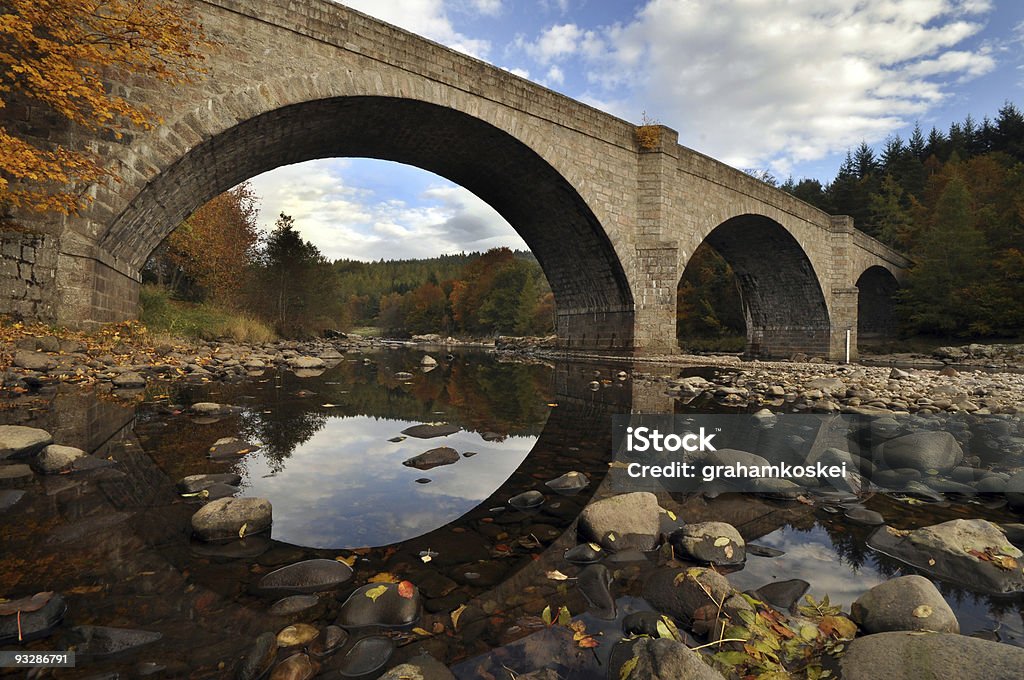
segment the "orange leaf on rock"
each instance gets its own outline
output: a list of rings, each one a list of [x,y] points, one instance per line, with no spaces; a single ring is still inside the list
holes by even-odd
[[[414,584],[407,580],[403,580],[398,585],[398,592],[401,597],[408,599],[412,599],[415,593],[415,588]]]

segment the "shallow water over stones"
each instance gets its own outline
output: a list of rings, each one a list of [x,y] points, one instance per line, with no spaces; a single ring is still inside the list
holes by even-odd
[[[1021,521],[1018,513],[987,497],[898,500],[882,494],[804,502],[726,492],[716,497],[658,494],[657,505],[674,513],[626,534],[645,538],[590,546],[579,541],[609,539],[608,529],[578,537],[572,524],[593,498],[604,498],[611,443],[610,416],[635,410],[672,412],[675,402],[662,386],[647,391],[618,375],[623,366],[501,364],[492,355],[431,352],[440,362],[429,374],[418,369],[424,352],[403,350],[350,356],[318,377],[298,378],[292,372],[269,370],[240,384],[151,385],[140,405],[62,392],[49,413],[36,413],[16,422],[52,430],[55,444],[79,447],[93,458],[116,461],[111,467],[50,476],[32,472],[0,500],[0,597],[18,598],[53,590],[67,603],[67,614],[50,637],[28,643],[35,650],[66,648],[82,629],[145,632],[145,642],[108,655],[94,653],[53,677],[84,678],[107,672],[134,678],[159,665],[166,677],[229,678],[248,653],[252,678],[273,661],[339,677],[357,677],[429,654],[467,680],[508,667],[521,674],[547,666],[565,678],[604,679],[611,650],[628,616],[642,612],[656,631],[657,620],[643,594],[654,573],[674,578],[665,538],[688,523],[729,522],[748,545],[745,563],[729,567],[728,584],[741,591],[798,578],[845,609],[874,585],[915,570],[866,546],[875,523],[848,520],[875,512],[900,531],[957,519],[983,518],[1006,526]],[[218,483],[245,498],[265,498],[274,506],[271,531],[224,542],[201,542],[190,537],[192,515],[208,501],[201,482],[175,488],[188,475],[219,474]],[[1024,647],[1020,597],[992,598],[970,590],[970,585],[935,581],[967,634],[980,634]],[[262,588],[268,575],[309,560],[333,562],[346,578],[326,578],[320,592],[281,603],[306,588]],[[561,606],[599,643],[592,653],[577,646],[570,629],[542,622],[546,606],[556,615]],[[266,637],[302,624],[317,628],[318,635],[298,649],[269,647]],[[458,451],[460,459],[424,471],[401,463],[440,446]],[[229,436],[245,443],[231,459],[212,460],[210,445]],[[661,551],[622,550],[618,543],[646,548],[660,543]],[[567,494],[546,483],[573,481]],[[196,402],[231,408],[190,410]]]

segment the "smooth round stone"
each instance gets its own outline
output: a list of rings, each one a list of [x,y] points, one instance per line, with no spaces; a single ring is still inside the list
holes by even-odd
[[[460,456],[457,451],[449,447],[439,447],[427,451],[404,461],[402,465],[425,471],[441,466],[454,464],[460,460]]]
[[[320,602],[320,598],[315,595],[293,595],[277,601],[268,609],[268,613],[275,616],[294,616],[310,610],[316,607]]]
[[[602,548],[597,543],[585,543],[571,548],[565,552],[564,559],[569,562],[576,564],[591,564],[600,561],[604,555]]]
[[[211,501],[226,498],[233,497],[240,493],[240,487],[232,486],[226,484],[216,483],[202,490],[199,494],[202,500]]]
[[[590,482],[589,478],[583,473],[576,471],[571,471],[545,483],[547,487],[558,493],[569,495],[577,493],[587,487]]]
[[[394,651],[394,642],[389,638],[382,636],[369,636],[357,641],[343,658],[339,668],[339,675],[344,678],[358,678],[378,672],[388,663]]]
[[[868,526],[878,526],[885,523],[884,517],[879,513],[866,508],[851,508],[845,511],[844,516],[851,521]]]
[[[395,627],[410,625],[419,619],[421,612],[421,597],[417,588],[408,582],[400,584],[391,583],[383,584],[368,584],[361,587],[351,594],[341,607],[337,620],[338,625],[348,629],[372,626]]]
[[[102,657],[108,656],[130,651],[158,641],[163,637],[160,632],[125,628],[89,625],[75,626],[71,631],[71,637],[76,640],[76,648],[79,653]]]
[[[745,544],[740,534],[732,525],[721,522],[692,523],[671,535],[670,542],[677,553],[699,562],[717,565],[735,565],[745,562]]]
[[[293,647],[308,644],[319,636],[319,630],[314,626],[303,623],[290,625],[279,631],[276,637],[277,645],[282,648]]]
[[[917,575],[909,575],[892,579],[875,586],[855,601],[850,608],[852,619],[868,633],[909,630],[960,633],[959,624],[954,613],[930,579]]]
[[[349,580],[352,575],[352,569],[342,562],[326,559],[314,559],[300,562],[283,567],[267,574],[260,581],[258,587],[261,591],[268,592],[307,594],[329,590]]]
[[[272,522],[272,507],[269,501],[259,498],[224,498],[207,503],[193,515],[191,522],[193,531],[200,539],[208,541],[235,539],[269,530]]]
[[[537,508],[544,503],[545,499],[544,495],[535,490],[530,490],[519,494],[509,499],[508,503],[513,507],[520,510],[528,510]]]
[[[51,444],[42,449],[36,457],[31,462],[32,467],[39,473],[48,475],[57,474],[71,469],[75,461],[86,456],[85,451],[74,447],[55,445]]]
[[[261,447],[249,443],[236,437],[227,437],[216,440],[208,451],[208,457],[214,460],[233,460],[250,453],[257,451]]]

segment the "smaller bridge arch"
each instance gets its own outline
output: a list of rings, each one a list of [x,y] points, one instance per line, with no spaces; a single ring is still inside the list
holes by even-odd
[[[858,290],[857,329],[858,339],[860,343],[882,340],[894,337],[898,330],[899,325],[896,309],[896,297],[901,283],[890,269],[881,265],[872,265],[861,273],[855,283]]]
[[[696,247],[703,243],[713,248],[733,269],[738,283],[746,326],[746,355],[753,358],[782,357],[798,351],[828,353],[832,317],[823,281],[809,254],[792,231],[781,222],[765,214],[750,212],[727,217],[712,225],[697,244],[680,252],[680,274],[684,272]]]

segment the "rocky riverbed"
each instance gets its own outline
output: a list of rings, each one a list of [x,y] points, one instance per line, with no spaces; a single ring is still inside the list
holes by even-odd
[[[55,579],[61,571],[55,552],[71,549],[90,555],[89,539],[137,524],[145,541],[123,538],[114,554],[137,553],[130,575],[146,595],[137,618],[92,598],[119,588],[109,575],[56,587],[21,576],[0,606],[0,646],[72,644],[101,668],[125,677],[352,678],[733,678],[785,672],[797,678],[921,678],[951,670],[966,678],[1016,678],[1024,664],[1024,632],[980,625],[962,601],[976,597],[996,612],[1019,612],[1024,591],[1024,424],[1024,375],[943,366],[942,370],[837,365],[818,362],[742,362],[732,357],[666,358],[637,364],[589,363],[562,370],[581,387],[552,401],[548,430],[574,426],[537,444],[544,463],[531,462],[471,513],[418,539],[367,550],[304,550],[270,538],[276,509],[270,499],[247,496],[237,466],[259,452],[243,434],[241,420],[261,411],[229,386],[274,379],[290,399],[309,399],[321,413],[336,407],[346,386],[331,378],[332,366],[382,363],[382,342],[341,338],[304,343],[160,345],[121,336],[104,342],[29,333],[4,347],[7,417],[0,433],[0,541],[14,541]],[[757,493],[616,492],[608,468],[609,435],[594,434],[631,403],[653,403],[652,394],[682,413],[736,413],[762,426],[789,413],[863,417],[876,447],[839,451],[871,484],[843,491],[809,484]],[[143,440],[100,452],[31,425],[39,410],[70,383],[128,400],[154,400],[138,432],[180,430],[200,439],[202,463],[179,463]],[[785,554],[801,552],[776,539],[784,527],[830,533],[847,561],[870,554],[882,576],[839,597],[826,573],[844,567]],[[453,442],[460,428],[426,419],[378,443],[425,439],[403,466],[427,489],[440,471],[458,471],[471,453]],[[386,389],[425,390],[427,378],[454,371],[447,350],[430,346],[400,371],[386,369]],[[186,642],[166,623],[219,615],[214,624],[232,630],[185,664],[169,652]],[[37,545],[23,529],[52,514],[64,518]],[[153,579],[161,579],[160,593],[186,607],[155,608]],[[158,468],[150,459],[178,472],[162,486],[152,487]],[[182,384],[187,401],[148,393]],[[108,510],[97,498],[117,498]]]

